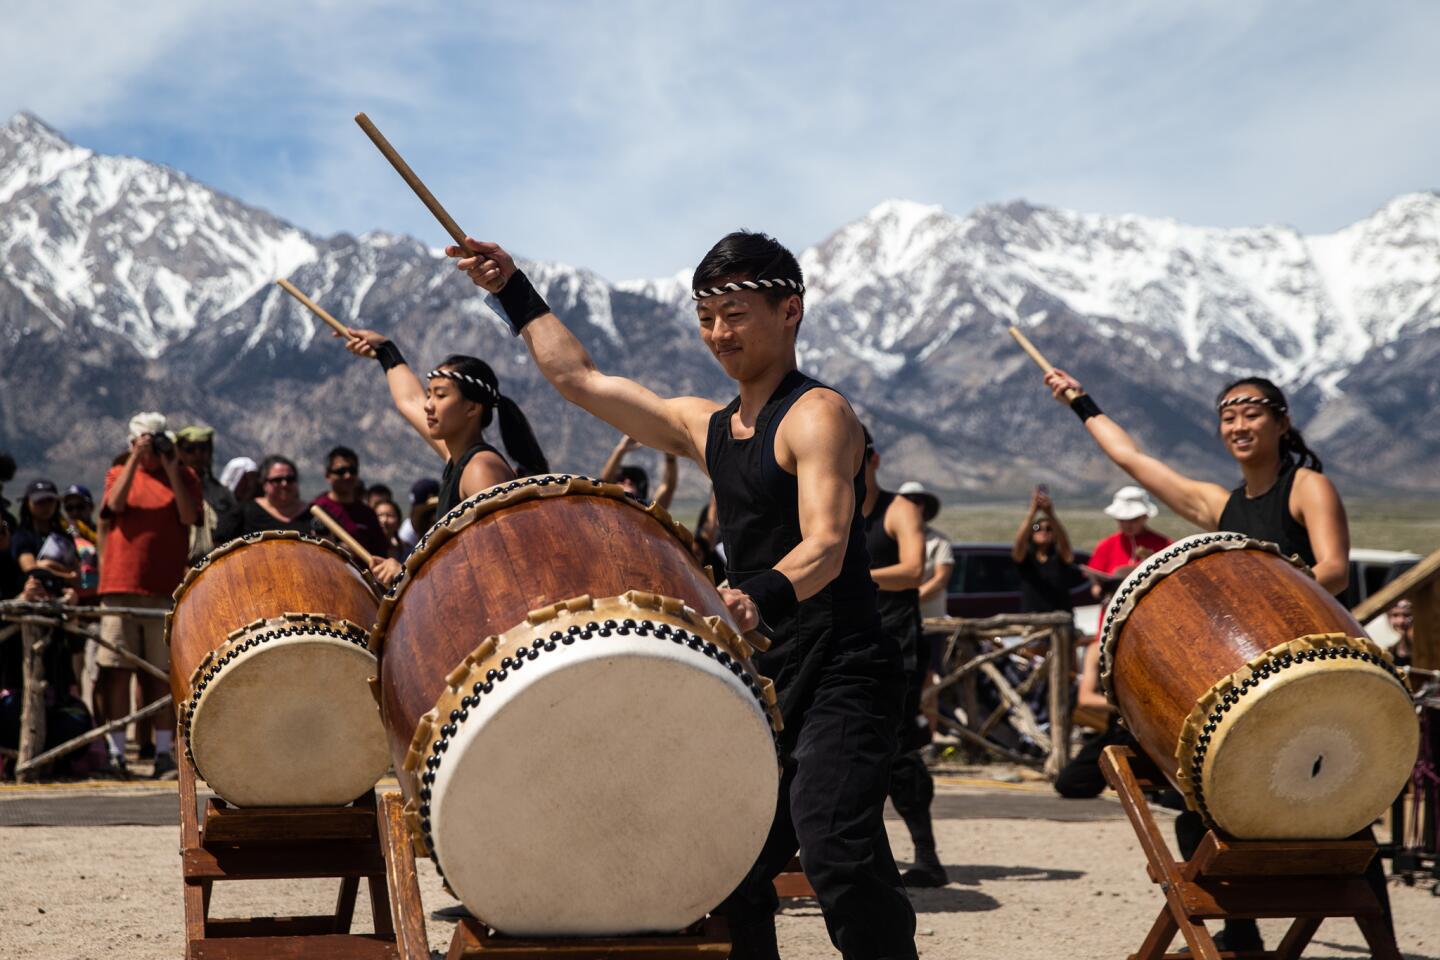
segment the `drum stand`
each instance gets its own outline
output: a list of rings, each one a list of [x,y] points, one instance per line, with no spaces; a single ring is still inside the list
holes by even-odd
[[[1147,758],[1124,746],[1109,746],[1102,753],[1101,765],[1105,778],[1119,796],[1148,860],[1149,877],[1164,891],[1166,902],[1141,946],[1129,960],[1222,960],[1233,957],[1260,960],[1296,960],[1326,917],[1354,918],[1377,960],[1402,960],[1396,944],[1382,918],[1382,908],[1362,874],[1378,850],[1373,840],[1297,841],[1231,841],[1209,830],[1190,861],[1175,861],[1148,807],[1144,793],[1166,787],[1165,779]],[[1276,950],[1260,952],[1220,952],[1203,920],[1293,918],[1294,922]],[[1190,955],[1165,953],[1178,931],[1185,939]]]
[[[263,960],[304,957],[319,960],[427,960],[430,956],[412,850],[397,793],[386,793],[378,801],[373,789],[349,806],[235,808],[214,797],[206,803],[202,822],[197,810],[196,772],[182,749],[178,757],[186,950],[186,960]],[[216,881],[293,879],[297,878],[339,878],[341,882],[334,915],[291,917],[211,918],[209,912],[212,887]],[[368,881],[375,934],[357,934],[349,932],[361,877]]]
[[[731,944],[724,920],[711,916],[682,933],[670,935],[593,938],[517,938],[492,934],[484,924],[472,919],[462,919],[457,926],[445,960],[595,960],[722,960],[730,956]]]

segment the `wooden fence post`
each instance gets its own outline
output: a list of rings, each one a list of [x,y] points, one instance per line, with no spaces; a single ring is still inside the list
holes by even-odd
[[[22,673],[24,685],[16,778],[18,782],[29,782],[38,777],[39,770],[19,770],[26,762],[44,751],[46,739],[46,717],[45,700],[46,684],[43,655],[50,640],[50,629],[31,623],[21,623],[22,656]]]
[[[1061,624],[1052,628],[1048,701],[1051,729],[1051,751],[1045,763],[1044,772],[1053,781],[1069,760],[1073,710],[1071,676],[1073,666],[1075,639],[1073,624]]]

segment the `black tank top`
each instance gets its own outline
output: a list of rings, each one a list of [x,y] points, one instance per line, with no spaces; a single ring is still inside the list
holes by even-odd
[[[441,479],[436,516],[436,520],[443,517],[462,501],[461,490],[461,481],[465,468],[473,457],[482,452],[489,451],[501,456],[497,449],[482,440],[467,449],[459,458],[447,461]]]
[[[920,629],[919,588],[896,591],[878,589],[877,607],[884,630],[899,643],[906,662],[907,669],[912,667],[916,640]],[[872,570],[897,564],[900,560],[899,544],[884,528],[885,513],[897,495],[893,492],[881,490],[871,511],[865,518],[867,548]]]
[[[783,417],[803,394],[824,384],[791,370],[759,412],[752,437],[738,440],[731,436],[730,423],[741,402],[738,397],[710,419],[705,452],[707,468],[714,486],[718,521],[725,546],[730,584],[738,588],[750,577],[771,568],[801,542],[797,478],[780,467],[774,455],[775,434]],[[866,493],[862,471],[854,478],[855,504],[843,565],[838,575],[817,594],[800,602],[794,615],[783,622],[768,624],[774,641],[770,650],[756,656],[756,667],[775,681],[786,716],[804,707],[822,666],[838,658],[867,661],[862,670],[899,671],[900,649],[882,632],[876,612],[876,590],[870,577],[861,510]]]
[[[1219,530],[1237,532],[1258,539],[1276,543],[1285,555],[1297,555],[1308,565],[1313,567],[1316,562],[1307,529],[1293,517],[1289,509],[1289,502],[1297,471],[1293,463],[1282,469],[1275,482],[1269,490],[1257,497],[1246,497],[1244,483],[1232,491],[1219,519]]]

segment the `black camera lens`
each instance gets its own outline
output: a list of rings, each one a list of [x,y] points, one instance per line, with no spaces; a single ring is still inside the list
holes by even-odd
[[[152,446],[155,452],[162,456],[168,457],[174,453],[175,446],[173,441],[165,434],[161,433],[152,434]]]

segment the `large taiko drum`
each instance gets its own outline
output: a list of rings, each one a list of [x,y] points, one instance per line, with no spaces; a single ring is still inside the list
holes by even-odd
[[[370,683],[379,671],[367,630],[377,613],[378,599],[370,580],[343,548],[290,531],[273,531],[234,540],[218,548],[193,567],[174,595],[174,609],[165,622],[171,654],[171,686],[184,745],[199,774],[223,800],[244,807],[345,804],[371,789],[390,763],[380,716]]]
[[[1362,829],[1389,806],[1411,773],[1418,745],[1418,727],[1408,692],[1386,653],[1367,639],[1361,627],[1298,561],[1282,556],[1277,547],[1233,532],[1191,536],[1148,558],[1125,579],[1107,609],[1102,633],[1102,680],[1107,695],[1141,745],[1209,824],[1236,838],[1343,839]]]
[[[508,935],[593,936],[682,930],[727,897],[752,866],[772,824],[778,784],[773,687],[754,670],[713,583],[689,552],[689,534],[662,510],[627,497],[620,487],[581,477],[539,476],[500,485],[474,496],[437,522],[407,561],[404,576],[381,605],[377,629],[385,722],[417,850],[431,855],[452,892],[483,921]]]

